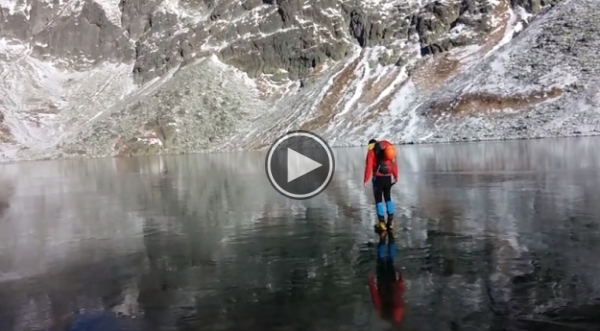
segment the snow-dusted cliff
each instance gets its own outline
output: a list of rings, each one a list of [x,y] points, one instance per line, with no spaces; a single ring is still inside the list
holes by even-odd
[[[195,2],[168,0],[93,1],[89,0],[55,1],[7,0],[0,3],[0,155],[3,160],[37,158],[195,152],[208,150],[264,148],[277,136],[291,129],[309,129],[322,135],[334,146],[356,145],[375,135],[399,142],[428,142],[594,134],[598,128],[596,74],[597,37],[594,19],[598,8],[592,0],[518,0],[370,1],[328,0],[292,1],[226,0]]]

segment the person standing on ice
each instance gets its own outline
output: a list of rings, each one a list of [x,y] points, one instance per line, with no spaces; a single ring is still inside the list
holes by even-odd
[[[370,139],[368,146],[364,176],[364,185],[366,188],[371,180],[373,187],[378,224],[375,226],[376,230],[385,231],[393,228],[394,205],[391,199],[391,187],[398,181],[398,168],[396,160],[396,153],[394,145],[386,140],[380,140]],[[387,225],[385,218],[385,211],[387,212]],[[385,201],[385,210],[383,205]]]

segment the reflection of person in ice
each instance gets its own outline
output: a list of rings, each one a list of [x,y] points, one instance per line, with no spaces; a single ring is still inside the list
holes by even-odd
[[[380,240],[377,246],[377,258],[376,277],[370,275],[368,281],[372,302],[382,318],[396,324],[401,322],[405,311],[404,302],[402,297],[404,292],[404,282],[402,276],[395,268],[394,262],[396,247],[393,233],[385,231],[380,233]],[[389,240],[386,246],[386,238]]]

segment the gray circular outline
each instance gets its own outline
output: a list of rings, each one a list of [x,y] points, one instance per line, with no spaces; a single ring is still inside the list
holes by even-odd
[[[305,130],[297,130],[293,131],[290,131],[283,135],[277,138],[275,142],[271,146],[268,151],[265,160],[265,168],[268,180],[275,190],[279,193],[288,198],[296,200],[304,200],[312,198],[323,192],[332,181],[335,170],[335,160],[332,150],[325,140],[316,134]],[[270,166],[272,158],[276,148],[284,141],[292,137],[296,137],[299,136],[307,137],[317,141],[323,148],[324,146],[330,164],[327,178],[321,186],[311,193],[305,194],[294,194],[286,191],[278,185],[273,177],[271,168]]]

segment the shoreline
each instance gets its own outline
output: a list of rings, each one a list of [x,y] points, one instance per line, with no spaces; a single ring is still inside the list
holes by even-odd
[[[127,156],[113,155],[91,155],[71,154],[66,156],[56,157],[44,156],[28,158],[14,159],[0,159],[0,165],[6,165],[20,163],[26,163],[50,161],[84,160],[101,159],[124,158],[137,158],[161,156],[191,155],[208,154],[225,154],[255,152],[266,152],[268,147],[258,149],[236,149],[224,152],[215,150],[206,150],[183,152],[172,152],[166,151],[161,153],[149,154],[143,154]],[[506,137],[502,138],[498,137],[492,138],[464,138],[460,140],[442,140],[430,139],[419,141],[391,142],[394,144],[400,146],[417,145],[421,146],[434,145],[461,144],[486,143],[493,143],[529,140],[569,139],[600,137],[600,132],[593,134],[578,134],[549,136],[525,137]],[[329,147],[333,149],[354,148],[367,146],[366,142],[365,144],[337,144]],[[56,151],[53,153],[60,153],[60,151]],[[379,139],[386,139],[384,136]]]

